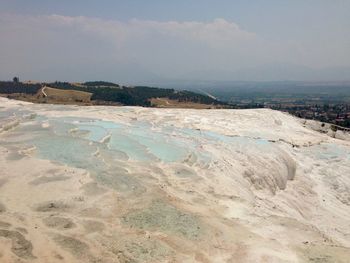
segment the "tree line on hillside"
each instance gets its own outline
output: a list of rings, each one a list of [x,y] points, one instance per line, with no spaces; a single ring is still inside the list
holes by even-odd
[[[17,82],[13,81],[14,82],[8,81],[0,81],[0,94],[7,94],[18,93],[31,94],[31,95],[35,94],[40,90],[41,86],[41,84],[34,84]]]
[[[85,82],[81,84],[84,86],[91,86],[95,87],[99,86],[110,87],[121,87],[119,86],[121,85],[117,84],[111,82],[101,81],[88,81],[90,82]]]

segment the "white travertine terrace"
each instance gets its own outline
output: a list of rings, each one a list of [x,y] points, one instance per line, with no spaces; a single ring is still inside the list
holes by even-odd
[[[284,113],[265,109],[249,110],[202,110],[125,107],[38,105],[0,98],[0,262],[242,262],[350,262],[350,143],[344,133],[343,140],[332,138],[329,134],[317,132],[317,123],[303,121]]]

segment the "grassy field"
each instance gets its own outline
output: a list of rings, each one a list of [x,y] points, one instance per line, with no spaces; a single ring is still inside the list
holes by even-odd
[[[81,91],[71,90],[62,90],[48,87],[44,87],[37,92],[38,93],[33,95],[29,94],[20,93],[4,94],[0,94],[0,96],[6,97],[12,99],[27,101],[35,103],[63,104],[86,105],[92,105],[91,99],[92,93],[85,92]]]
[[[90,103],[91,99],[92,93],[74,90],[64,90],[46,87],[45,87],[39,92],[43,93],[38,95],[40,96],[44,96],[48,101],[77,102],[86,103]]]

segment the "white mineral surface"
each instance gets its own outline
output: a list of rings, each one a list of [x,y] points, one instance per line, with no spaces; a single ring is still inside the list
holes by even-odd
[[[160,109],[133,107],[86,107],[55,105],[37,105],[0,98],[0,262],[99,262],[103,263],[128,262],[350,262],[350,142],[346,140],[348,135],[331,136],[326,131],[318,132],[315,122],[308,123],[281,112],[266,109],[250,110],[214,110]]]

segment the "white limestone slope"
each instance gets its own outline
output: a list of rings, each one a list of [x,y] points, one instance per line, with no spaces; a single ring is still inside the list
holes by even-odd
[[[17,111],[16,115],[1,118],[2,128],[0,139],[0,261],[18,262],[345,262],[350,262],[350,142],[334,138],[309,128],[308,123],[284,113],[265,109],[249,110],[207,110],[155,109],[135,107],[82,107],[26,104],[2,99],[0,112]],[[117,135],[110,129],[107,139],[89,144],[98,147],[93,153],[95,160],[103,162],[103,168],[77,167],[72,164],[46,158],[33,145],[38,135],[55,129],[51,120],[58,117],[87,118],[111,122],[126,127]],[[110,151],[114,135],[123,140],[137,137],[138,144],[129,147],[147,147],[151,157],[148,161],[133,159],[128,151],[119,149],[123,153]],[[157,143],[178,146],[167,151],[185,148],[186,155],[175,161],[166,161],[150,154],[158,151]],[[72,138],[79,138],[79,127],[73,129]],[[83,155],[82,149],[76,149],[76,155]],[[81,140],[90,140],[84,132]],[[8,126],[16,120],[18,125]]]

